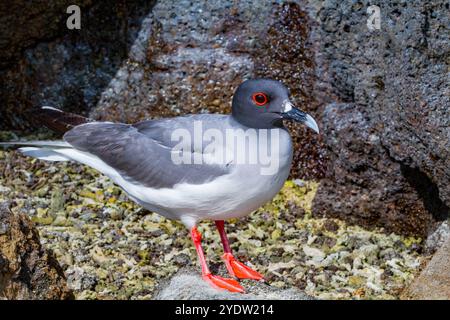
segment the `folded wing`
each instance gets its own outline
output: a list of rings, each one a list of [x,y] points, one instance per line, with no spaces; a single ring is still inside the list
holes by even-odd
[[[200,184],[210,181],[227,174],[232,170],[231,166],[216,164],[175,164],[171,155],[173,151],[174,142],[170,138],[170,127],[175,123],[169,124],[155,120],[132,125],[116,123],[98,122],[92,122],[77,126],[69,131],[64,136],[64,140],[76,149],[95,155],[118,172],[127,180],[134,181],[147,187],[156,188],[170,188],[179,183]],[[193,121],[186,121],[187,126]],[[193,153],[199,150],[192,150]]]

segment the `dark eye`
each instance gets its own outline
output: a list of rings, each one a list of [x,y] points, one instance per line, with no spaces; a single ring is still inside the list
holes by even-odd
[[[257,92],[252,95],[252,99],[254,103],[258,106],[262,106],[268,103],[268,98],[266,94],[261,92]]]

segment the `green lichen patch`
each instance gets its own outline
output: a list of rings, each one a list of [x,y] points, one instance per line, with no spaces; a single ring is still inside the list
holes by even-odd
[[[186,228],[179,223],[147,211],[129,200],[122,190],[104,176],[92,169],[75,163],[49,163],[24,157],[14,151],[0,151],[0,201],[12,201],[14,211],[27,213],[37,225],[44,245],[54,251],[68,278],[68,282],[78,299],[151,299],[158,283],[177,272],[181,266],[198,265],[195,251]],[[311,214],[311,204],[318,186],[317,181],[287,181],[283,189],[270,203],[243,219],[229,221],[226,226],[231,244],[237,258],[244,261],[265,275],[265,279],[271,286],[280,288],[297,287],[318,298],[343,299],[396,299],[404,287],[410,283],[424,258],[416,251],[421,239],[401,237],[395,234],[387,234],[379,229],[369,231],[335,219],[313,218]],[[204,237],[204,248],[213,271],[220,270],[222,250],[219,237],[212,222],[204,221],[198,226]],[[252,285],[248,280],[243,285]]]

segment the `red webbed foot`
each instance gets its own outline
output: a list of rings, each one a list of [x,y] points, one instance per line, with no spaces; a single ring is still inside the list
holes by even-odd
[[[232,292],[244,293],[244,290],[237,280],[225,278],[219,276],[213,275],[210,273],[202,276],[204,280],[210,284],[213,288],[225,290]]]
[[[217,289],[228,290],[226,291],[243,293],[244,290],[237,280],[225,278],[211,274],[207,265],[203,250],[201,246],[201,235],[195,226],[191,228],[191,236],[197,251],[201,267],[202,267],[202,278],[213,287]]]
[[[232,254],[230,253],[225,253],[222,257],[225,262],[227,269],[230,274],[231,275],[240,279],[247,279],[260,280],[264,278],[261,274],[242,263],[236,260]]]

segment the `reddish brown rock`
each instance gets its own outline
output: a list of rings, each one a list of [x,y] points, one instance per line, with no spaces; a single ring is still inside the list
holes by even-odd
[[[73,293],[67,286],[64,273],[57,261],[51,252],[41,246],[38,233],[33,224],[24,214],[13,214],[9,209],[9,205],[6,201],[0,204],[0,299],[74,299]]]

